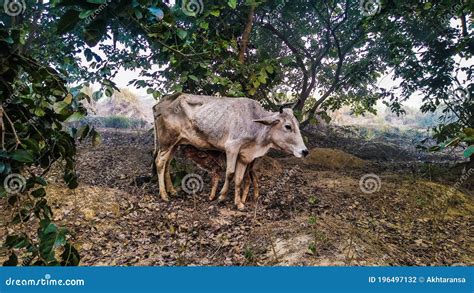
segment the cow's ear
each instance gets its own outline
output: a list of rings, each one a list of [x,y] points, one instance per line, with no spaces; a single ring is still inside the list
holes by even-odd
[[[271,116],[265,117],[258,119],[253,120],[254,122],[261,123],[265,125],[272,125],[276,124],[281,121],[278,118],[278,116],[273,115]]]

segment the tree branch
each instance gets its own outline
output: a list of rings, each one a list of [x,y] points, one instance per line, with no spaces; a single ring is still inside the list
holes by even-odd
[[[249,11],[246,25],[245,26],[242,36],[241,45],[240,51],[238,57],[239,62],[242,64],[245,62],[245,53],[247,49],[250,36],[252,29],[254,17],[255,8],[255,4],[252,4]]]

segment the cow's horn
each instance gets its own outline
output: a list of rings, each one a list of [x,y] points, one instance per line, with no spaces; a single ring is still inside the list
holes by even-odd
[[[287,107],[291,106],[292,107],[293,107],[295,103],[289,102],[291,103],[287,103],[280,105],[279,112],[282,113],[284,108]]]

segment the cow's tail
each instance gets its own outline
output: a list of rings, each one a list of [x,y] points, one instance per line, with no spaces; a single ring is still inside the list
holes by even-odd
[[[153,179],[158,176],[157,175],[156,157],[158,156],[159,147],[158,136],[157,124],[157,120],[160,115],[157,111],[157,109],[156,104],[153,108],[154,120],[154,126],[153,130],[154,140],[154,146],[152,164],[152,179]]]

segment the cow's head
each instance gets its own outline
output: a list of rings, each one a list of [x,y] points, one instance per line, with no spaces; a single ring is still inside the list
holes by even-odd
[[[286,108],[280,109],[280,113],[276,113],[253,121],[255,122],[270,126],[268,134],[268,138],[276,148],[291,154],[299,158],[308,155],[308,151],[305,145],[299,129],[299,124],[291,109]]]

